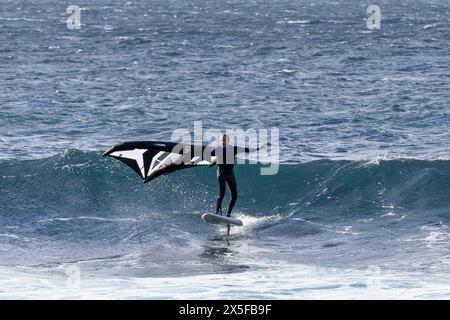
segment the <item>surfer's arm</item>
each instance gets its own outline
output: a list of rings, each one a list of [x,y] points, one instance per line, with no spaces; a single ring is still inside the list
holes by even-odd
[[[242,153],[249,153],[261,150],[266,148],[266,144],[262,143],[256,148],[241,147],[235,146],[234,149],[235,154]]]

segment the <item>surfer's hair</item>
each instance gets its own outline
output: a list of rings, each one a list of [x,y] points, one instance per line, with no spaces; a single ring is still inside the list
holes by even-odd
[[[219,141],[221,142],[225,139],[226,142],[229,143],[230,139],[228,135],[225,133],[223,133],[220,137]]]

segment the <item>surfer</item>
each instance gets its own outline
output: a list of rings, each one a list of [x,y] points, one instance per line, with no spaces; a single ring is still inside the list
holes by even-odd
[[[209,166],[211,167],[217,164],[217,177],[219,193],[216,202],[216,207],[215,214],[222,214],[222,210],[221,207],[225,192],[226,185],[228,185],[231,197],[227,210],[227,217],[230,217],[232,211],[237,199],[237,186],[234,171],[234,163],[236,155],[243,152],[248,153],[260,150],[265,145],[262,145],[255,149],[245,148],[229,145],[229,136],[226,134],[222,134],[219,140],[220,146],[214,149],[214,153],[216,157]]]
[[[168,174],[177,170],[194,167],[198,165],[204,165],[209,164],[210,167],[216,164],[218,165],[217,176],[219,191],[216,203],[216,213],[222,213],[221,207],[225,192],[226,185],[228,185],[231,196],[227,211],[227,215],[229,218],[237,199],[237,185],[233,169],[236,155],[240,153],[248,153],[260,150],[265,148],[265,144],[261,144],[258,148],[247,148],[229,145],[229,135],[222,134],[219,141],[219,146],[215,148],[204,145],[200,146],[202,151],[207,150],[211,153],[207,160],[203,161],[202,157],[197,157],[191,158],[190,162],[184,162],[183,158],[186,153],[188,155],[195,154],[196,145],[185,145],[174,142],[154,141],[129,141],[118,144],[110,148],[102,154],[105,156],[110,156],[121,161],[130,167],[142,178],[144,182],[148,182],[164,174]]]

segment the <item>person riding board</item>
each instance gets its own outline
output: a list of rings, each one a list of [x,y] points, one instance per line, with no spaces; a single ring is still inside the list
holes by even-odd
[[[222,210],[221,207],[223,199],[225,195],[225,188],[227,183],[231,197],[227,210],[227,217],[230,217],[232,211],[237,199],[237,188],[236,179],[234,173],[234,163],[236,155],[243,152],[248,153],[260,150],[266,146],[262,144],[257,148],[252,149],[229,145],[229,136],[226,134],[222,134],[219,140],[220,146],[215,148],[214,151],[216,157],[209,166],[211,167],[217,164],[218,196],[216,200],[216,207],[215,214],[222,214]]]

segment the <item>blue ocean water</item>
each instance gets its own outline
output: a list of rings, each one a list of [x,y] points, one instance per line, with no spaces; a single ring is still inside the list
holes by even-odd
[[[81,1],[81,30],[68,30],[66,9],[72,1],[35,1],[3,0],[0,7],[0,296],[4,298],[309,298],[448,298],[450,257],[450,147],[450,114],[447,106],[450,100],[450,3],[446,0],[422,1],[376,1],[381,9],[381,29],[370,31],[366,26],[368,1],[246,1],[242,0],[148,1]],[[214,169],[199,168],[175,172],[144,185],[130,168],[100,155],[109,145],[128,140],[169,140],[174,129],[190,128],[201,119],[203,128],[278,128],[280,132],[281,166],[277,176],[260,176],[258,165],[240,165],[236,168],[239,196],[235,215],[244,221],[244,228],[234,228],[229,238],[223,229],[204,224],[200,214],[213,208],[217,188]],[[71,288],[69,266],[79,267],[81,288]]]

